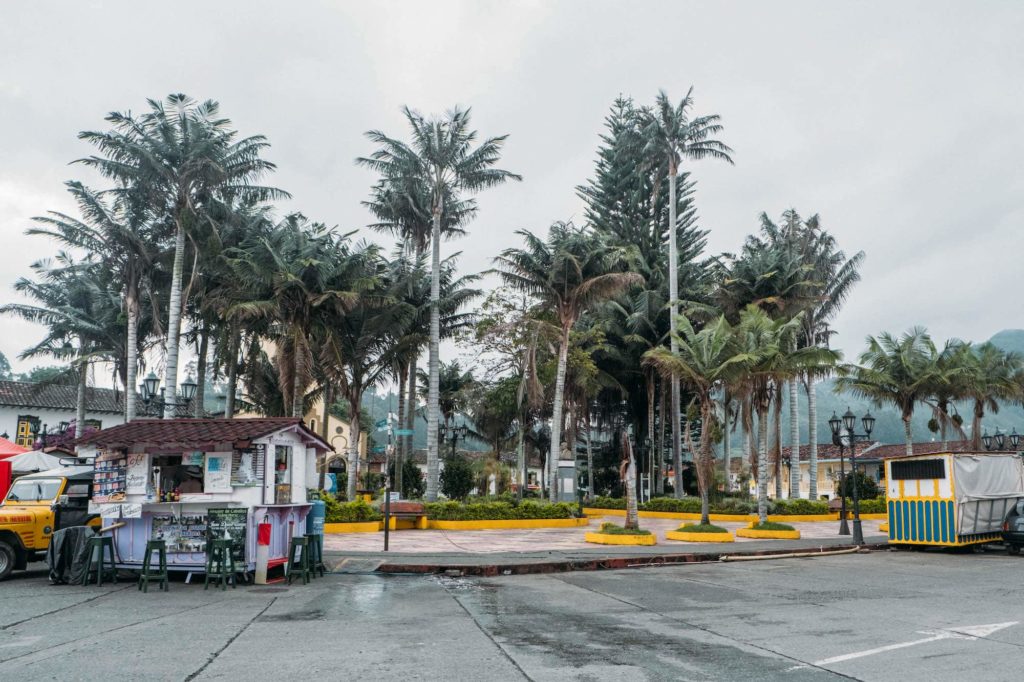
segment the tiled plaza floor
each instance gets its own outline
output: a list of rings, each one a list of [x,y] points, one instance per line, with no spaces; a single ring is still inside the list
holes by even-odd
[[[596,547],[583,541],[587,530],[597,530],[603,521],[610,521],[621,525],[623,518],[619,516],[603,517],[593,517],[588,527],[561,529],[459,531],[423,530],[407,530],[392,532],[390,536],[390,551],[397,553],[456,553],[481,554],[515,552],[570,551]],[[375,533],[334,534],[325,536],[325,550],[332,552],[380,552],[383,547],[383,532]],[[641,518],[641,527],[657,535],[659,548],[689,550],[702,547],[705,543],[691,543],[665,540],[665,533],[689,522],[667,519],[651,519]],[[800,532],[803,539],[836,538],[839,523],[835,522],[792,523]],[[879,520],[864,520],[862,525],[865,536],[878,535]],[[715,522],[732,531],[747,525],[739,522]],[[736,537],[736,544],[761,541]]]

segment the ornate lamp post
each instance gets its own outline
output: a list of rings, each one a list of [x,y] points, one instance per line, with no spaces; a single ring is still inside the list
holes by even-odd
[[[456,444],[459,439],[465,440],[468,434],[468,427],[464,425],[454,426],[449,428],[446,424],[442,423],[438,425],[439,440],[443,443],[448,433],[451,433],[451,454],[453,457],[456,453]]]
[[[154,411],[158,418],[163,418],[165,406],[169,404],[175,406],[175,415],[178,415],[179,409],[183,408],[187,412],[190,405],[195,397],[198,386],[195,380],[190,375],[180,386],[180,392],[177,398],[168,398],[164,396],[164,389],[159,388],[159,378],[151,371],[139,386],[139,390],[143,401],[143,412],[148,416],[153,416]]]
[[[994,436],[990,436],[986,431],[982,438],[983,444],[986,450],[1004,450],[1008,440],[1011,451],[1018,451],[1023,437],[1017,432],[1015,427],[1008,435],[1003,433],[997,428]]]
[[[869,411],[861,419],[864,434],[856,434],[854,430],[856,422],[856,417],[849,408],[840,420],[834,413],[828,422],[833,435],[833,443],[840,447],[841,457],[841,476],[840,493],[842,502],[841,511],[841,521],[839,534],[843,535],[850,534],[846,523],[845,486],[846,477],[843,457],[845,445],[849,445],[851,452],[851,467],[854,473],[853,494],[854,517],[853,540],[854,544],[860,545],[864,543],[859,508],[859,488],[857,484],[856,455],[856,449],[855,444],[858,439],[865,441],[869,439],[876,420]]]

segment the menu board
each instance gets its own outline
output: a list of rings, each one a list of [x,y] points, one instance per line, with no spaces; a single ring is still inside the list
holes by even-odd
[[[248,520],[247,516],[248,510],[244,508],[210,508],[208,512],[208,540],[219,539],[226,537],[232,539],[232,554],[236,561],[243,561],[245,557],[245,544]]]
[[[149,458],[147,454],[137,453],[127,454],[126,463],[126,471],[125,486],[127,494],[145,494],[149,477]]]
[[[165,539],[168,553],[201,553],[206,551],[206,544],[208,521],[206,514],[183,514],[177,517],[172,514],[155,514],[152,518],[152,539]]]
[[[234,450],[232,457],[230,484],[234,487],[261,487],[265,474],[265,447],[262,443],[243,450]]]
[[[101,453],[94,462],[93,501],[98,503],[122,501],[125,499],[126,481],[127,457],[120,453]]]

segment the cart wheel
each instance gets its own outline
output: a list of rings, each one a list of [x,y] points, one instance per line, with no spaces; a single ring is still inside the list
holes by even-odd
[[[1021,545],[1007,544],[1007,550],[1008,554],[1013,555],[1020,555],[1021,551]]]

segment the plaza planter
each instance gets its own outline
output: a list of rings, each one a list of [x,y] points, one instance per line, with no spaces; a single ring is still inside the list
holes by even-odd
[[[889,533],[889,525],[887,522],[879,525],[879,532],[887,534]]]
[[[761,530],[753,528],[753,522],[750,527],[737,529],[735,533],[737,537],[764,539],[800,539],[801,536],[799,530]]]
[[[589,543],[608,545],[637,545],[648,546],[657,545],[656,536],[652,534],[642,535],[620,534],[612,534],[597,532],[586,532],[584,540]]]
[[[368,533],[377,532],[382,530],[382,521],[371,521],[369,522],[324,523],[324,534]]]
[[[727,543],[734,542],[734,537],[730,532],[720,533],[695,532],[679,531],[668,531],[665,535],[666,539],[670,540],[688,542]]]
[[[591,520],[587,517],[581,518],[526,519],[468,520],[464,521],[450,520],[427,520],[427,528],[439,530],[499,530],[520,529],[571,528],[587,526]]]

